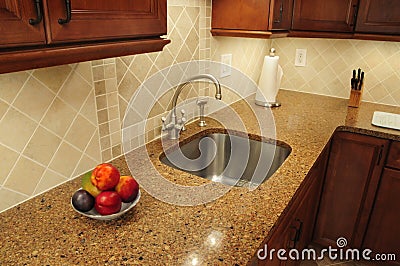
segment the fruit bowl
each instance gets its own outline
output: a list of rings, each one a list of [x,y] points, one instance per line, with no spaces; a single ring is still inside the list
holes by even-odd
[[[94,207],[89,211],[85,212],[82,212],[78,210],[73,206],[72,201],[72,197],[70,203],[73,209],[77,212],[83,215],[93,219],[100,220],[112,220],[117,218],[121,216],[127,212],[135,206],[138,202],[140,198],[141,194],[140,189],[136,198],[134,201],[127,203],[122,202],[121,210],[117,213],[109,215],[100,215],[96,210]]]

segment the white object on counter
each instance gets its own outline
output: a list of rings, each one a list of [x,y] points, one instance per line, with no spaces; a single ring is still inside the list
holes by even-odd
[[[281,80],[283,76],[283,71],[279,63],[279,56],[275,56],[275,49],[271,47],[270,55],[264,57],[264,61],[263,66],[260,77],[257,91],[255,100],[257,105],[268,107],[275,107],[280,106],[280,103],[276,102],[276,96],[280,87]]]
[[[393,129],[400,130],[400,114],[389,113],[385,112],[375,111],[373,117],[372,121],[372,125],[378,126],[381,127]]]

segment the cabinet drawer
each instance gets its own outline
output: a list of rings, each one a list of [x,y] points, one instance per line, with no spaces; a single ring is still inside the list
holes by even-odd
[[[386,166],[398,169],[400,169],[400,142],[396,142],[394,140],[391,144],[389,153],[387,161]]]

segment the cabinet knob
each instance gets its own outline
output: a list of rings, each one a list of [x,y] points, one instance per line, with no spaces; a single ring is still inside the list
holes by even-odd
[[[66,18],[64,19],[60,18],[59,17],[58,22],[60,25],[69,23],[71,19],[72,14],[71,9],[71,1],[69,0],[65,0],[66,12]]]

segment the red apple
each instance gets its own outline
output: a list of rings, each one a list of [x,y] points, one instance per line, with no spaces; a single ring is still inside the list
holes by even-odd
[[[119,195],[121,197],[122,201],[126,203],[131,202],[136,199],[139,189],[139,185],[135,179],[133,177],[129,176],[121,176],[118,184],[116,185],[115,190]]]
[[[104,163],[97,166],[96,166],[92,173],[91,177],[91,181],[93,185],[95,185],[98,189],[102,191],[105,190],[110,190],[114,188],[118,183],[120,178],[120,174],[117,168],[112,165],[108,163]]]
[[[94,206],[97,212],[102,215],[110,215],[119,212],[121,208],[122,204],[121,198],[116,191],[102,191],[95,199],[95,204]]]

